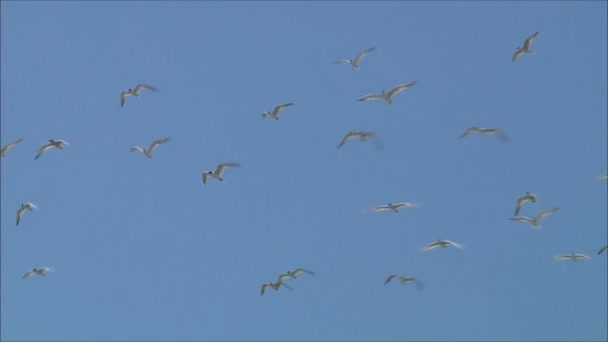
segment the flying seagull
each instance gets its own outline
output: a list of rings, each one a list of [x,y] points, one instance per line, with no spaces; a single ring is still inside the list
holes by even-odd
[[[438,247],[446,248],[451,245],[452,246],[462,249],[464,247],[463,246],[457,243],[448,240],[444,240],[440,239],[427,245],[422,248],[422,252],[429,251]]]
[[[32,274],[36,274],[40,276],[46,276],[44,275],[48,272],[55,272],[53,271],[55,270],[50,267],[45,267],[41,268],[35,268],[25,273],[22,278],[23,279],[30,277]]]
[[[517,202],[516,203],[516,207],[515,211],[514,216],[517,216],[518,215],[520,210],[524,203],[530,201],[535,203],[537,198],[536,199],[536,195],[531,194],[528,192],[526,192],[526,194],[518,198]]]
[[[68,145],[70,144],[63,140],[56,140],[50,139],[49,142],[41,146],[38,151],[36,157],[35,155],[35,160],[37,160],[42,154],[46,153],[49,149],[53,148],[57,148],[58,149],[63,150],[63,145]]]
[[[240,163],[223,163],[218,165],[215,171],[204,171],[202,174],[203,183],[206,184],[207,178],[210,177],[214,178],[222,182],[225,180],[221,177],[222,172],[227,168],[230,167],[240,167]]]
[[[170,136],[162,139],[158,139],[154,141],[149,145],[148,149],[145,149],[138,146],[134,146],[130,148],[131,153],[132,152],[143,152],[145,156],[149,159],[152,159],[152,152],[161,144],[163,144],[171,140]]]
[[[525,216],[517,216],[510,218],[510,220],[524,222],[528,222],[532,224],[532,228],[535,229],[539,229],[541,228],[540,224],[540,220],[547,216],[552,214],[558,210],[559,210],[559,206],[555,208],[549,209],[541,212],[535,217],[533,218]]]
[[[16,145],[22,141],[23,139],[24,138],[20,138],[15,141],[9,143],[3,147],[1,148],[0,153],[1,157],[6,157],[6,155],[5,154]]]
[[[388,284],[390,281],[396,278],[403,284],[406,284],[410,282],[414,282],[416,285],[418,290],[420,290],[424,288],[424,286],[414,277],[405,277],[400,275],[394,274],[390,274],[384,283],[384,285]]]
[[[399,85],[395,87],[387,93],[384,89],[381,94],[369,94],[357,99],[358,101],[375,100],[383,100],[390,105],[392,104],[392,97],[400,92],[405,90],[415,85],[417,81],[413,81],[406,84]]]
[[[375,50],[375,47],[373,47],[365,50],[364,50],[358,54],[354,60],[345,59],[341,59],[333,62],[333,63],[340,64],[347,64],[352,66],[355,70],[359,70],[359,63],[362,59],[365,56],[369,53]]]
[[[277,281],[276,283],[269,282],[262,285],[261,287],[261,291],[260,295],[264,295],[265,291],[267,287],[270,287],[276,291],[278,291],[279,287],[282,286],[283,286],[291,290],[293,290],[291,287],[281,281]]]
[[[556,261],[567,260],[565,259],[570,259],[576,262],[579,259],[591,259],[591,257],[587,256],[588,255],[571,253],[569,254],[556,256],[555,259]]]
[[[294,105],[294,103],[284,103],[286,104],[281,104],[276,106],[271,112],[267,111],[262,113],[262,117],[270,116],[276,120],[279,120],[279,113],[285,108]]]
[[[604,174],[599,176],[595,179],[599,181],[608,179],[608,173],[606,173]]]
[[[278,282],[282,282],[286,278],[291,278],[296,279],[299,274],[306,273],[312,275],[316,274],[315,273],[311,271],[301,268],[296,268],[295,270],[291,271],[287,271],[286,273],[280,274],[278,278]]]
[[[377,206],[371,209],[373,211],[377,212],[386,211],[390,210],[396,213],[399,213],[400,208],[415,208],[420,207],[415,203],[404,202],[402,203],[395,203],[397,204],[388,203],[387,205],[383,205]]]
[[[597,255],[598,254],[599,255],[608,249],[608,244],[604,246],[598,251]]]
[[[463,138],[469,134],[473,132],[474,132],[485,135],[490,134],[498,135],[497,136],[501,141],[505,142],[509,140],[508,136],[501,130],[496,128],[483,128],[474,126],[469,128],[463,133],[463,134],[459,136],[459,139]]]
[[[18,226],[22,216],[26,211],[31,211],[38,208],[35,204],[28,202],[27,203],[23,203],[17,211],[16,221],[16,225]]]
[[[514,61],[517,59],[523,54],[533,52],[530,49],[532,43],[538,34],[540,32],[535,32],[534,34],[527,38],[524,42],[523,47],[518,47],[512,57],[512,61]]]
[[[348,140],[355,138],[359,138],[360,141],[363,142],[367,141],[368,139],[373,138],[376,143],[376,146],[381,149],[382,147],[381,143],[380,142],[375,133],[371,132],[361,131],[351,131],[344,136],[337,147],[338,148],[342,147]]]
[[[127,97],[132,96],[139,97],[141,90],[146,89],[153,91],[157,91],[157,88],[154,87],[149,85],[143,84],[139,84],[134,88],[136,89],[129,89],[126,91],[121,92],[120,97],[120,103],[122,108]]]

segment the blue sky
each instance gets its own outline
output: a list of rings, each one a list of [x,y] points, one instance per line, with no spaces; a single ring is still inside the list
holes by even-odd
[[[595,254],[607,241],[607,184],[594,179],[607,171],[607,2],[24,2],[1,3],[1,144],[25,138],[1,160],[1,336],[3,340],[572,340],[607,340],[607,254]],[[523,207],[524,216],[557,206],[560,210],[543,221],[541,230],[510,220],[516,199],[527,191],[538,194],[538,201]],[[258,295],[260,285],[297,266],[317,272],[288,282],[294,289]],[[381,101],[357,102],[357,97],[415,80],[418,84],[394,97],[391,107]],[[350,141],[339,150],[335,147],[348,130],[376,131],[385,148],[378,152],[372,144]],[[498,127],[510,136],[508,144],[488,135],[456,139],[469,126]],[[239,162],[243,166],[225,172],[225,182],[201,182],[201,173],[223,162]],[[364,213],[373,206],[399,201],[420,203],[420,207],[396,213]],[[420,293],[412,285],[382,284],[390,273],[416,276],[427,286]],[[119,92],[143,82],[159,88],[119,105]],[[441,237],[465,244],[465,250],[440,249],[420,254],[420,248]],[[173,138],[155,151],[151,160],[128,150],[133,145],[144,146],[161,137]],[[541,31],[533,45],[535,53],[511,62],[511,54],[534,31]],[[330,63],[376,46],[361,63],[361,70]],[[37,149],[49,139],[64,139],[71,144],[62,151],[52,150],[34,162]],[[30,201],[40,206],[15,227],[15,212],[21,203]],[[589,262],[554,262],[553,256],[573,252],[591,255]],[[284,102],[295,102],[275,121],[260,114]],[[26,270],[43,266],[55,267],[56,273],[21,279]]]

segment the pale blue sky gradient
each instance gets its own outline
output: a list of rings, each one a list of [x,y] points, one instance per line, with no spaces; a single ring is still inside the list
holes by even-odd
[[[1,338],[7,341],[62,340],[560,340],[607,341],[607,254],[595,254],[607,241],[607,183],[594,180],[607,170],[607,2],[118,2],[1,2],[1,144],[24,138],[1,162]],[[538,203],[526,204],[521,215],[532,215],[555,206],[562,208],[533,231],[528,224],[510,221],[516,199],[527,191],[539,194]],[[260,285],[297,266],[317,272],[289,282],[293,289],[259,295]],[[395,97],[391,107],[381,101],[357,102],[357,97],[415,80],[418,84]],[[339,150],[335,147],[349,130],[375,131],[386,148],[379,152],[370,144],[350,141]],[[502,128],[512,139],[504,144],[493,136],[456,137],[472,125]],[[211,179],[204,187],[200,174],[222,162],[240,162],[242,168],[226,170],[224,184]],[[363,213],[372,206],[401,201],[420,203],[420,208],[393,213]],[[417,276],[427,287],[422,291],[395,283],[382,285],[389,273]],[[360,72],[332,62],[373,46],[377,48],[362,61]],[[173,140],[155,150],[152,161],[128,148],[168,136]],[[119,106],[119,93],[140,83],[159,88]],[[440,237],[462,243],[466,249],[440,249],[421,254],[418,249]],[[37,149],[49,139],[64,139],[71,144],[62,151],[52,150],[34,162]],[[511,54],[533,32],[540,31],[530,54],[512,63]],[[295,102],[277,121],[261,117],[262,112],[284,102]],[[591,254],[591,261],[555,263],[553,256],[572,252]],[[18,228],[14,224],[18,205],[29,200],[40,208],[25,214]],[[54,274],[20,279],[28,268],[54,266]]]

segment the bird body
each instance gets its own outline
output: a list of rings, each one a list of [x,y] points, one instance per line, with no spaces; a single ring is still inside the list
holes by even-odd
[[[559,206],[551,209],[540,212],[537,216],[533,217],[521,216],[517,216],[510,218],[510,220],[523,222],[527,222],[531,224],[533,229],[539,229],[541,228],[540,224],[540,220],[552,214],[558,210],[559,210]]]
[[[63,140],[56,140],[50,139],[47,143],[41,146],[38,151],[36,157],[35,155],[35,160],[36,160],[42,155],[52,148],[56,148],[62,150],[63,150],[63,145],[68,145],[70,144]]]
[[[2,157],[6,157],[6,153],[16,145],[20,143],[23,139],[24,138],[20,138],[15,141],[9,143],[2,147],[0,151],[0,156]]]
[[[279,115],[282,110],[287,107],[294,105],[294,103],[284,103],[286,104],[281,104],[274,107],[272,111],[267,111],[262,113],[262,117],[270,116],[276,120],[279,120]]]
[[[142,148],[138,146],[134,146],[130,148],[131,153],[132,152],[143,152],[143,153],[148,159],[152,159],[152,152],[160,145],[166,143],[172,139],[169,137],[165,137],[167,138],[158,139],[152,142],[147,149]]]
[[[334,62],[332,63],[343,64],[347,64],[353,67],[353,69],[358,70],[359,70],[359,62],[369,53],[375,50],[375,47],[374,47],[364,50],[358,54],[354,60],[345,59],[341,59]]]
[[[121,92],[120,97],[120,103],[122,108],[127,97],[132,96],[139,97],[141,90],[146,89],[153,91],[157,91],[157,88],[154,87],[149,85],[143,84],[139,84],[133,89],[129,89],[126,91]]]
[[[387,93],[384,89],[381,94],[369,94],[357,99],[357,101],[378,100],[384,100],[387,104],[392,105],[392,98],[397,94],[415,85],[417,81],[413,81],[406,84],[402,84],[395,87]]]
[[[27,203],[23,203],[17,211],[16,221],[16,225],[18,226],[20,222],[22,215],[27,211],[32,211],[33,209],[37,209],[38,207],[32,203],[28,202]]]
[[[207,178],[210,177],[214,178],[221,182],[225,181],[224,180],[221,176],[225,169],[231,167],[240,167],[240,163],[221,163],[223,164],[219,164],[216,168],[215,171],[204,171],[202,174],[202,179],[204,184],[206,184]]]
[[[536,37],[539,33],[540,32],[536,32],[533,34],[525,40],[523,46],[521,47],[516,48],[516,50],[512,57],[512,61],[514,61],[518,59],[521,55],[532,52],[531,47],[532,43]]]

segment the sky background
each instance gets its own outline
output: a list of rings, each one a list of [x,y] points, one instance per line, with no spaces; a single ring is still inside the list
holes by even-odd
[[[6,341],[65,340],[566,340],[607,341],[607,254],[595,255],[607,241],[607,182],[594,179],[607,171],[607,2],[136,2],[1,2],[1,145],[24,137],[1,161],[1,338]],[[533,231],[529,224],[510,221],[516,199],[527,191],[538,194],[538,203],[526,203],[520,214],[532,216],[545,209],[562,208]],[[297,266],[317,273],[286,281],[295,289],[259,294],[260,285]],[[417,85],[395,96],[391,107],[381,101],[356,102],[357,97],[416,80]],[[350,130],[376,131],[385,150],[353,140],[336,150],[340,139]],[[457,140],[466,127],[474,126],[503,128],[511,140],[503,144],[494,136],[473,135]],[[210,179],[204,187],[200,173],[224,162],[239,162],[243,167],[226,170],[224,184]],[[426,287],[420,292],[413,285],[382,284],[390,273],[417,276]],[[159,88],[119,105],[119,93],[142,82]],[[151,160],[128,149],[166,136],[173,139],[155,150]],[[421,208],[370,214],[366,209],[391,202],[416,202]],[[464,244],[464,250],[450,248],[421,253],[420,248],[440,237]],[[331,61],[348,58],[371,46],[377,49],[364,58],[359,71]],[[534,53],[511,62],[513,51],[538,30]],[[49,139],[63,139],[72,144],[61,151],[53,149],[34,162],[37,149]],[[28,200],[40,206],[15,226],[15,211]],[[295,102],[275,121],[260,114],[284,102]],[[592,260],[555,262],[553,256],[572,252],[589,254]],[[53,274],[20,279],[28,269],[45,266],[56,268]]]

